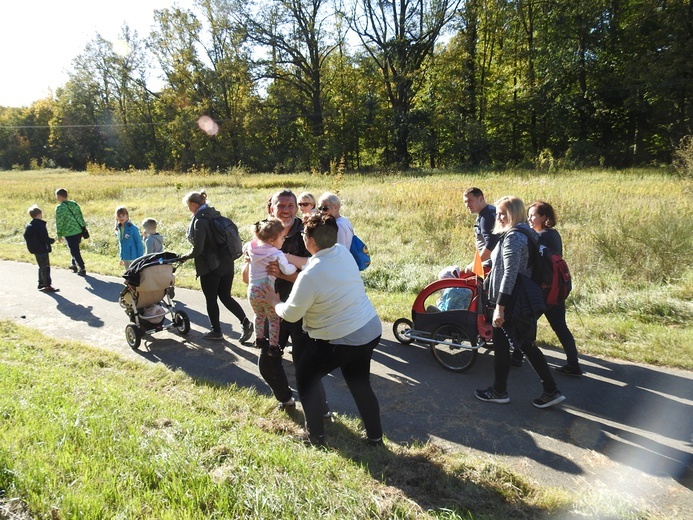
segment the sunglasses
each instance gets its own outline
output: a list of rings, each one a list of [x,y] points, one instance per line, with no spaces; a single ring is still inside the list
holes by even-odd
[[[318,208],[320,211],[325,212],[329,210],[329,207],[325,206],[322,206]]]
[[[301,202],[297,204],[302,207],[304,206],[308,206],[312,205],[312,203],[306,202]]]

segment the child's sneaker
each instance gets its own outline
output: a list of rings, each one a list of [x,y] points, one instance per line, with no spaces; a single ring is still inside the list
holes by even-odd
[[[547,408],[558,404],[567,398],[557,389],[553,393],[544,392],[540,398],[533,400],[534,406],[538,408]]]
[[[489,387],[488,389],[484,390],[476,390],[475,395],[478,399],[487,402],[492,402],[502,404],[508,403],[510,400],[507,392],[502,393],[498,393],[493,387]]]

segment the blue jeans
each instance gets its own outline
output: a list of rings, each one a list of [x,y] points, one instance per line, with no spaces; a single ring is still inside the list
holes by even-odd
[[[85,265],[81,255],[80,245],[82,238],[81,234],[76,235],[68,236],[65,237],[72,259],[71,260],[71,265],[78,267],[79,270],[85,270]]]

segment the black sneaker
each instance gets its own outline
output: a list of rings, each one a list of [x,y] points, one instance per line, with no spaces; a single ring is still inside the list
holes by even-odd
[[[254,331],[254,327],[252,322],[246,318],[243,324],[243,332],[239,340],[240,343],[245,343],[252,335]]]
[[[367,438],[364,441],[367,446],[373,448],[384,448],[385,446],[382,438],[377,439],[373,439]]]
[[[555,392],[550,393],[544,392],[540,398],[533,400],[534,406],[538,408],[547,408],[558,404],[567,398],[558,390],[553,391]]]
[[[488,402],[492,402],[502,404],[508,403],[510,400],[507,392],[501,393],[496,392],[493,387],[489,387],[488,389],[484,390],[476,390],[474,395],[478,399],[482,401]]]
[[[223,340],[224,338],[222,332],[218,331],[211,330],[204,334],[203,338],[207,340]]]
[[[522,367],[523,363],[523,359],[521,358],[519,358],[511,357],[510,362],[510,366],[513,367],[518,368]]]
[[[77,274],[82,277],[86,277],[86,273],[87,274],[85,269],[82,269],[78,271]]]
[[[584,372],[581,368],[571,365],[565,364],[567,365],[560,366],[555,368],[556,372],[560,373],[560,374],[578,377],[582,376]]]
[[[58,289],[55,288],[49,285],[50,286],[47,286],[42,289],[41,290],[46,293],[49,293],[58,292]]]
[[[278,403],[277,408],[280,411],[288,412],[292,412],[296,410],[296,403],[293,397],[290,401]]]
[[[75,265],[70,265],[69,269],[74,273],[77,273],[78,271],[78,267]]]

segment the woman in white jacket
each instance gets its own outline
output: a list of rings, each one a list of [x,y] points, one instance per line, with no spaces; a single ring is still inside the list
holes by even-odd
[[[381,323],[374,307],[366,294],[361,276],[349,250],[337,242],[338,227],[334,217],[327,215],[312,215],[304,219],[304,243],[312,255],[297,278],[288,300],[282,303],[275,291],[267,290],[265,294],[279,316],[290,323],[302,319],[305,333],[302,338],[304,351],[296,367],[297,388],[304,410],[309,441],[313,444],[324,445],[324,427],[319,385],[322,378],[339,367],[355,401],[364,424],[369,445],[382,445],[382,431],[379,404],[370,384],[370,363],[374,348],[378,345],[382,332]]]

